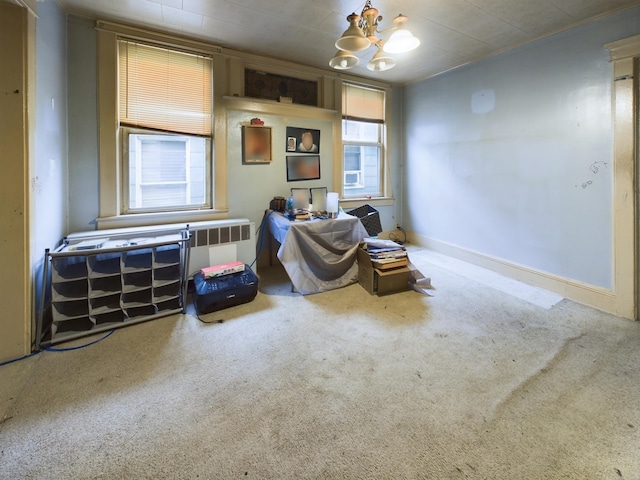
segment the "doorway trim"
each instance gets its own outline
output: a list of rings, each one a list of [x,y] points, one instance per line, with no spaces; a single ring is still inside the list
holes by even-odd
[[[628,318],[640,319],[638,291],[638,282],[639,262],[638,251],[639,227],[636,213],[639,208],[639,200],[636,192],[637,178],[638,96],[638,59],[640,55],[640,34],[628,38],[605,44],[610,53],[610,59],[613,65],[612,94],[612,112],[614,137],[613,220],[613,265],[614,289],[616,296],[616,314]]]

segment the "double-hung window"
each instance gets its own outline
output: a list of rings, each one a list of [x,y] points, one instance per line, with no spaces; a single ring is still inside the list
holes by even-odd
[[[212,199],[212,58],[207,56],[121,39],[118,43],[119,67],[118,77],[119,89],[119,132],[123,177],[123,213],[134,213],[189,210],[211,207]]]
[[[355,197],[377,197],[384,196],[384,145],[385,111],[385,91],[345,83],[343,87],[342,112],[343,168],[343,194],[344,198]]]

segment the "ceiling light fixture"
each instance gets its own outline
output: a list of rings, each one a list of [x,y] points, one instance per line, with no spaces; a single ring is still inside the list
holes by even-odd
[[[367,68],[372,71],[384,71],[393,68],[396,64],[396,60],[384,51],[384,43],[381,39],[376,45],[378,49],[377,53],[373,57],[369,63],[367,64]]]
[[[401,14],[394,18],[392,27],[382,30],[378,30],[379,23],[383,20],[382,16],[378,15],[379,11],[371,5],[371,0],[367,0],[360,15],[353,13],[346,18],[350,25],[335,43],[338,53],[330,60],[329,65],[333,68],[340,70],[352,68],[359,63],[359,59],[352,52],[365,50],[374,45],[378,50],[366,67],[372,71],[385,71],[396,65],[396,61],[388,53],[402,53],[410,51],[419,46],[420,40],[411,34],[405,27],[408,17]],[[394,30],[387,42],[378,39],[376,35],[390,30]]]
[[[342,70],[351,68],[355,66],[359,63],[359,58],[349,51],[339,50],[329,63],[331,67],[338,70]]]

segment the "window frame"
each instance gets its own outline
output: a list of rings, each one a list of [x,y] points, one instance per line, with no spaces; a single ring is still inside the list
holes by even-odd
[[[129,137],[132,135],[142,135],[155,136],[163,138],[170,138],[174,137],[181,138],[185,138],[187,178],[184,183],[186,183],[190,189],[190,150],[189,145],[191,138],[199,137],[195,135],[179,134],[171,134],[144,129],[128,127],[120,127],[121,142],[121,151],[123,184],[122,193],[122,207],[124,215],[128,215],[148,213],[163,213],[168,211],[177,212],[183,211],[188,212],[195,209],[207,209],[211,208],[211,185],[212,181],[211,174],[211,164],[216,160],[212,158],[212,150],[211,145],[214,140],[207,137],[200,137],[205,139],[205,175],[207,179],[205,190],[205,202],[200,205],[173,206],[170,211],[166,208],[153,208],[135,207],[131,206],[130,191],[129,185],[131,184],[130,171],[130,165],[131,159],[129,158],[130,142]],[[137,157],[134,161],[138,164],[139,160]],[[140,171],[137,164],[136,173]]]
[[[343,186],[345,190],[360,188],[364,188],[364,184],[362,182],[363,170],[363,166],[362,157],[360,153],[358,159],[359,167],[360,168],[356,169],[347,170],[345,166],[346,160],[346,151],[348,146],[355,146],[351,145],[343,144]],[[357,181],[352,183],[347,183],[346,179],[348,174],[357,174]]]
[[[228,192],[226,176],[227,167],[226,152],[226,115],[221,101],[225,86],[223,76],[215,73],[224,71],[225,60],[220,54],[220,48],[209,44],[98,20],[96,24],[97,36],[97,53],[98,119],[99,127],[98,140],[99,162],[99,215],[96,221],[98,229],[173,223],[181,223],[228,218],[227,200]],[[119,125],[118,104],[118,70],[119,66],[118,39],[126,39],[148,43],[189,53],[211,56],[213,73],[212,122],[209,169],[210,188],[208,194],[210,198],[210,207],[164,211],[125,213],[125,179],[122,154],[122,133]]]
[[[392,194],[390,168],[389,160],[387,155],[388,133],[388,127],[390,107],[390,89],[382,87],[358,83],[350,81],[348,82],[344,81],[340,90],[339,98],[340,134],[339,181],[341,196],[346,202],[356,202],[369,201],[387,203],[388,200],[392,200]],[[378,142],[355,141],[351,140],[345,141],[343,134],[343,121],[347,120],[356,121],[364,121],[353,118],[349,119],[344,117],[343,112],[343,97],[342,92],[345,84],[346,85],[367,89],[376,90],[384,93],[384,119],[382,123],[376,122],[379,126]],[[354,187],[346,187],[344,180],[346,172],[344,166],[344,149],[345,145],[374,146],[379,147],[379,167],[378,173],[379,179],[379,194],[348,193]]]
[[[353,170],[345,170],[344,165],[345,146],[355,146],[360,147],[361,151],[359,174],[361,178],[360,184],[353,186],[348,186],[343,180],[344,197],[348,198],[352,197],[359,198],[363,196],[358,194],[348,195],[346,190],[361,188],[365,188],[364,180],[365,170],[364,161],[362,157],[362,147],[378,147],[378,169],[379,191],[377,195],[371,195],[372,198],[380,198],[385,196],[384,179],[383,157],[382,153],[384,148],[383,139],[384,124],[376,124],[378,132],[378,142],[359,140],[361,141],[351,140],[344,140],[344,135],[342,140],[343,170],[343,178],[348,172],[357,172]],[[344,131],[344,121],[353,121],[342,118],[342,131]]]

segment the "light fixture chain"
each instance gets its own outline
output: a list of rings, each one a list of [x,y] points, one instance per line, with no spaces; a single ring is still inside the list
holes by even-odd
[[[382,15],[377,15],[379,10],[372,6],[371,0],[367,0],[362,10],[358,24],[359,28],[363,31],[364,35],[368,37],[375,37],[375,35],[378,31],[378,25],[383,19]]]

